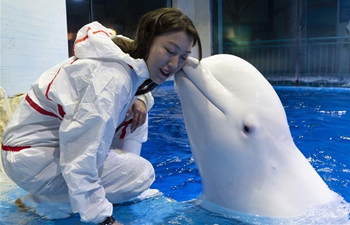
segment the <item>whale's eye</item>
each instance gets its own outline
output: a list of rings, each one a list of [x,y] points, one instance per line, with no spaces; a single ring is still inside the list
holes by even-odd
[[[257,126],[258,123],[257,122],[256,123],[254,118],[252,119],[253,118],[249,118],[242,123],[242,127],[241,128],[243,133],[247,135],[251,135],[255,133]]]
[[[243,128],[246,133],[249,133],[250,131],[249,127],[246,125],[244,125]]]

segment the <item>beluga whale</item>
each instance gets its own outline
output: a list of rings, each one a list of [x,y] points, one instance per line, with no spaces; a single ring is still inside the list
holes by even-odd
[[[238,57],[231,55],[220,54],[205,58],[198,62],[191,57],[182,70],[175,75],[175,88],[181,103],[185,125],[192,153],[202,181],[202,192],[198,199],[203,208],[216,213],[225,213],[229,212],[244,213],[274,218],[294,218],[305,214],[310,208],[339,200],[339,195],[331,190],[294,143],[289,127],[284,107],[274,89],[264,77],[253,65]]]

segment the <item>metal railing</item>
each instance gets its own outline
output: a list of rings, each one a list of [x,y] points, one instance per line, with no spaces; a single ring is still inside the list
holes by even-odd
[[[231,43],[223,43],[223,53],[233,54],[246,60],[256,67],[271,83],[278,85],[296,85],[319,86],[341,86],[350,87],[350,37],[346,36],[344,37],[310,38],[297,40],[297,39],[262,41],[242,42],[233,44]]]

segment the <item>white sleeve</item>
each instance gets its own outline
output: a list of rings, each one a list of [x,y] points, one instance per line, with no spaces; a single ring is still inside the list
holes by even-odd
[[[148,111],[153,107],[154,103],[154,99],[151,92],[148,92],[142,95],[138,96],[137,95],[137,99],[138,99],[144,102],[147,108],[147,112]]]
[[[144,124],[139,127],[131,134],[131,122],[133,115],[129,115],[115,132],[111,147],[120,149],[140,155],[142,146],[142,143],[147,141],[148,137],[148,113],[146,116],[146,120]],[[137,96],[137,100],[138,99],[144,102],[146,106],[148,111],[153,107],[154,103],[154,99],[150,91],[143,95]]]
[[[146,115],[146,120],[144,124],[139,127],[132,133],[131,132],[131,124],[132,116],[134,115],[130,114],[126,119],[118,128],[115,133],[114,136],[111,146],[113,148],[117,148],[126,151],[134,153],[140,155],[141,151],[142,143],[147,141],[148,137],[148,115]]]
[[[79,213],[82,221],[99,223],[108,216],[112,215],[113,207],[111,203],[105,198],[105,191],[102,185],[100,185],[99,170],[102,166],[107,156],[114,132],[122,116],[124,117],[127,109],[128,98],[128,87],[124,86],[123,77],[115,78],[116,70],[110,71],[102,68],[99,74],[94,76],[86,89],[79,104],[76,107],[75,113],[71,115],[66,114],[61,124],[59,132],[60,140],[60,163],[63,176],[68,186],[70,199],[73,211]],[[68,92],[68,90],[60,90]]]

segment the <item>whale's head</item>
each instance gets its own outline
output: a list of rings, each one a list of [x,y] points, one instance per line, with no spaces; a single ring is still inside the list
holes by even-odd
[[[290,132],[284,108],[278,96],[273,88],[257,69],[241,58],[231,55],[215,55],[202,60],[198,66],[186,65],[180,72],[175,75],[175,87],[181,102],[186,128],[194,158],[202,179],[203,190],[202,199],[231,210],[269,216],[277,216],[288,217],[300,215],[311,205],[325,202],[330,191],[295,145]],[[298,198],[314,191],[310,185],[316,185],[319,189],[305,199]],[[288,207],[281,207],[284,203]],[[326,197],[321,197],[324,193]]]

